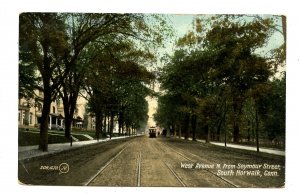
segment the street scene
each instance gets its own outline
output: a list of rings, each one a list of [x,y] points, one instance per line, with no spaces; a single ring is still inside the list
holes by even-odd
[[[275,155],[264,153],[258,154],[254,152],[237,149],[228,149],[208,144],[171,138],[167,139],[163,137],[154,138],[150,138],[146,136],[136,136],[138,137],[125,138],[76,149],[75,150],[37,158],[29,162],[24,160],[19,162],[19,179],[21,183],[28,184],[51,185],[94,186],[154,187],[226,187],[230,188],[239,187],[283,187],[285,176],[285,161],[284,156]],[[62,163],[68,166],[68,170],[63,170]]]
[[[19,16],[19,74],[18,127],[18,182],[23,185],[127,187],[193,187],[232,188],[285,188],[286,106],[286,15],[193,14],[93,13],[38,13],[23,12]]]

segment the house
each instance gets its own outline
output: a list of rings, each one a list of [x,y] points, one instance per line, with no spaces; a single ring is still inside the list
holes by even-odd
[[[19,128],[27,128],[29,127],[34,128],[38,128],[41,122],[41,118],[43,105],[43,92],[35,89],[34,94],[34,98],[27,99],[23,98],[19,98],[18,108],[18,112],[19,116],[18,121]],[[86,100],[82,97],[78,97],[77,103],[73,118],[72,124],[72,128],[92,130],[96,130],[96,124],[95,117],[90,114],[85,118],[88,120],[84,120],[85,114]],[[51,103],[49,118],[49,129],[53,129],[62,130],[64,129],[64,120],[65,122],[63,103],[59,99]],[[103,131],[108,133],[109,129],[109,125],[110,123],[109,118],[106,117],[103,121]],[[118,133],[119,131],[118,119],[115,116],[114,120],[114,124],[113,133]],[[123,131],[124,134],[127,131]],[[86,121],[86,126],[84,126],[85,124]]]
[[[27,99],[23,98],[20,98],[18,102],[18,122],[19,128],[22,127],[39,127],[39,125],[41,121],[42,110],[43,106],[43,92],[35,89],[34,94],[34,98]],[[51,103],[49,118],[49,129],[54,129],[63,130],[64,128],[64,110],[62,101],[58,99],[58,100],[55,101]],[[82,119],[80,115],[83,114],[79,112],[78,108],[76,108],[76,110],[74,114],[74,119],[72,125],[74,127],[82,128],[84,120]]]

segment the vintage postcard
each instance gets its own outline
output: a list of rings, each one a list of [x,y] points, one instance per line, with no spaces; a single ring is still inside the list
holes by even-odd
[[[19,49],[18,154],[18,182],[23,185],[121,187],[185,187],[208,188],[285,188],[286,168],[285,157],[286,129],[286,22],[288,18],[284,15],[256,14],[231,14],[103,13],[41,12],[24,12],[19,14]]]

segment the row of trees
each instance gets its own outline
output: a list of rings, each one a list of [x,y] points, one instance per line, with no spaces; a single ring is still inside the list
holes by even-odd
[[[277,74],[285,63],[285,41],[282,46],[265,53],[263,52],[275,30],[281,32],[285,39],[285,16],[270,16],[263,18],[259,16],[219,15],[217,16],[198,16],[194,22],[194,29],[178,40],[176,49],[173,55],[167,57],[166,64],[161,70],[160,82],[163,93],[158,100],[158,110],[155,116],[156,122],[164,128],[169,129],[175,135],[181,137],[183,132],[186,140],[192,135],[194,141],[197,137],[204,138],[208,142],[212,139],[217,141],[224,140],[226,145],[228,138],[236,143],[246,140],[256,142],[259,152],[259,140],[265,138],[271,141],[281,141],[284,145],[285,135],[285,73]],[[278,21],[282,21],[283,26],[278,26]]]
[[[31,97],[34,89],[42,90],[44,94],[42,115],[41,120],[39,149],[46,152],[48,148],[48,120],[51,102],[59,98],[63,100],[65,119],[65,137],[71,139],[70,129],[78,96],[84,90],[85,95],[89,101],[89,109],[96,117],[96,131],[98,138],[102,130],[102,121],[104,116],[111,116],[111,127],[113,127],[114,117],[118,116],[120,128],[127,127],[138,128],[141,123],[135,120],[145,121],[147,113],[147,104],[144,96],[151,94],[147,86],[154,78],[153,74],[148,71],[143,65],[154,61],[153,47],[162,44],[163,36],[167,34],[169,30],[160,30],[166,27],[164,19],[158,15],[134,14],[103,14],[61,13],[22,13],[19,18],[20,22],[19,35],[19,97]]]

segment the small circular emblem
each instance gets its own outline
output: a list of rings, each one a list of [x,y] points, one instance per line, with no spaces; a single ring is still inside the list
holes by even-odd
[[[59,165],[59,169],[60,173],[68,173],[69,169],[69,165],[66,163],[62,163]]]

